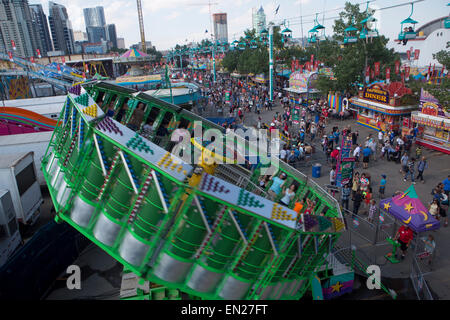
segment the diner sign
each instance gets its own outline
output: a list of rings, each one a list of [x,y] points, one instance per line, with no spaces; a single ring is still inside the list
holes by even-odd
[[[384,90],[378,85],[373,85],[373,86],[365,88],[363,96],[364,100],[365,99],[382,103],[387,104],[389,104],[389,93],[385,90]]]

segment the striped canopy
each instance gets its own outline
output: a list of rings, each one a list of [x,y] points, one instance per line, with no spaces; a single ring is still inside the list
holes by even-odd
[[[147,57],[148,55],[134,48],[129,50],[122,55],[120,56],[123,58],[143,57]]]

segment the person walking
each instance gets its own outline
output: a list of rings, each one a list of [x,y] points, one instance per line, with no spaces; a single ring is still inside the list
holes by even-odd
[[[397,232],[396,236],[393,238],[400,244],[400,248],[402,252],[401,258],[402,260],[405,258],[406,252],[413,238],[413,231],[407,226],[402,225]]]
[[[408,169],[407,173],[405,175],[404,180],[406,183],[408,176],[411,176],[411,180],[413,184],[416,184],[414,179],[415,163],[415,158],[411,158],[407,165],[407,169]]]
[[[423,182],[421,183],[425,183],[425,181],[423,177],[423,174],[424,170],[428,168],[428,166],[426,158],[423,155],[422,158],[419,162],[417,166],[418,174],[416,178],[416,180],[420,180],[419,179]]]
[[[348,183],[344,185],[342,189],[342,193],[341,197],[342,205],[343,208],[348,211],[349,209],[349,200],[351,191],[350,184],[351,183]]]
[[[368,168],[370,156],[372,153],[371,147],[367,146],[363,149],[363,168],[366,169]]]
[[[354,195],[352,201],[353,199],[353,213],[354,215],[358,215],[358,212],[360,207],[363,200],[362,194],[360,189],[358,189]]]
[[[408,170],[408,162],[409,158],[407,154],[405,152],[401,158],[401,163],[402,169],[401,167],[400,173],[402,173],[406,174]]]
[[[387,183],[386,179],[386,175],[383,174],[381,177],[382,177],[381,182],[380,180],[379,194],[380,200],[383,196],[384,198],[386,183]]]

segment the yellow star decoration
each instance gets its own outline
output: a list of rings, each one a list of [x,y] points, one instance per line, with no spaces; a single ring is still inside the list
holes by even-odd
[[[335,285],[331,286],[332,290],[332,292],[340,292],[340,291],[343,286],[340,282],[337,282]]]
[[[412,203],[410,203],[405,206],[405,210],[407,210],[410,214],[411,212],[411,210],[415,208],[412,206]]]
[[[391,207],[390,203],[385,203],[384,206],[384,210],[385,210],[389,211],[389,207],[390,209]]]

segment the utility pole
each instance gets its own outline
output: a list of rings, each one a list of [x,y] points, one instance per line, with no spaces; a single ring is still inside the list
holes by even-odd
[[[137,2],[137,6],[139,22],[140,31],[142,47],[142,50],[145,54],[147,50],[146,50],[144,25],[143,18],[142,7],[141,0],[136,0]]]

